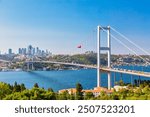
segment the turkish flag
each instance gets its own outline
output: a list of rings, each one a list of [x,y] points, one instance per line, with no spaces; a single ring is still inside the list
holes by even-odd
[[[81,45],[80,45],[78,46],[77,47],[77,48],[81,48]]]

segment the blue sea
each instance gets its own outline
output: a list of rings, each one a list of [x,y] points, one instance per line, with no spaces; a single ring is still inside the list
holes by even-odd
[[[0,82],[4,82],[12,84],[14,84],[15,81],[20,84],[20,83],[24,83],[27,88],[32,88],[35,83],[38,83],[40,87],[44,87],[45,89],[50,88],[51,88],[55,91],[57,91],[61,89],[72,88],[74,88],[76,84],[77,83],[81,83],[84,89],[93,89],[93,87],[96,87],[97,83],[97,73],[96,69],[82,69],[78,70],[70,70],[52,71],[39,71],[23,72],[25,71],[17,72],[0,72]],[[133,70],[133,69],[136,70],[150,72],[150,66],[146,67],[140,66],[119,66],[119,68],[125,68]],[[131,79],[131,75],[122,74],[122,80],[126,83],[133,83],[134,81],[134,79],[138,79],[139,78],[138,76],[133,76]],[[107,75],[106,73],[102,73],[101,76],[101,86],[106,87],[107,87]],[[120,78],[120,74],[118,73],[116,73],[116,78],[114,78],[114,73],[111,73],[111,82],[112,86],[114,86],[114,82],[121,80]],[[150,80],[150,78],[148,78],[140,77],[140,79],[143,80]]]

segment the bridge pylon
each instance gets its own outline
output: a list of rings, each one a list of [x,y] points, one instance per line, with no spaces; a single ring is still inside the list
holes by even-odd
[[[100,59],[101,51],[107,51],[108,60],[107,67],[110,68],[111,66],[111,45],[110,30],[110,26],[105,27],[97,26],[97,87],[100,87],[101,85],[101,70],[100,72],[101,64]],[[101,30],[107,30],[107,46],[105,47],[101,47],[101,34],[100,36]],[[111,89],[111,75],[109,71],[108,74],[108,89]]]
[[[33,63],[29,62],[27,62],[27,71],[33,70],[32,71],[34,70],[34,66]]]

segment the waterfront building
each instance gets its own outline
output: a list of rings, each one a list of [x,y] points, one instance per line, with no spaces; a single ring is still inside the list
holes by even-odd
[[[92,92],[94,96],[95,97],[99,96],[102,91],[108,93],[106,94],[111,94],[112,92],[112,90],[108,90],[107,88],[101,87],[95,87],[94,89],[90,90],[83,90],[84,94],[88,92]]]
[[[72,88],[68,89],[64,89],[57,91],[60,93],[64,93],[62,92],[68,91],[69,94],[76,94],[76,88]]]
[[[93,93],[94,97],[95,97],[99,96],[102,91],[108,93],[106,94],[110,94],[114,91],[112,90],[108,90],[107,88],[101,87],[95,87],[94,89],[86,90],[82,90],[84,96],[86,92],[87,93],[89,92]],[[69,88],[71,89],[67,89],[59,90],[59,93],[63,93],[64,91],[68,91],[69,94],[76,94],[76,89],[74,88]]]
[[[113,87],[115,88],[114,89],[117,91],[121,90],[122,89],[127,89],[127,86],[121,86],[117,85]]]

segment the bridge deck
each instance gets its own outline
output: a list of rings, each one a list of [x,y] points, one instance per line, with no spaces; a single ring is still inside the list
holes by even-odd
[[[109,72],[114,72],[126,74],[134,75],[138,76],[149,77],[150,79],[150,73],[146,72],[144,72],[133,70],[121,69],[107,68],[101,68],[101,70]]]
[[[108,72],[114,72],[126,74],[134,75],[138,76],[149,77],[150,79],[150,73],[146,72],[137,71],[133,70],[121,69],[109,68],[101,67],[100,70]],[[43,63],[47,63],[60,64],[74,66],[84,67],[87,68],[92,68],[97,69],[97,66],[92,65],[88,65],[73,63],[68,63],[62,62],[48,61],[29,61],[27,62],[34,63],[40,63],[38,62]]]

